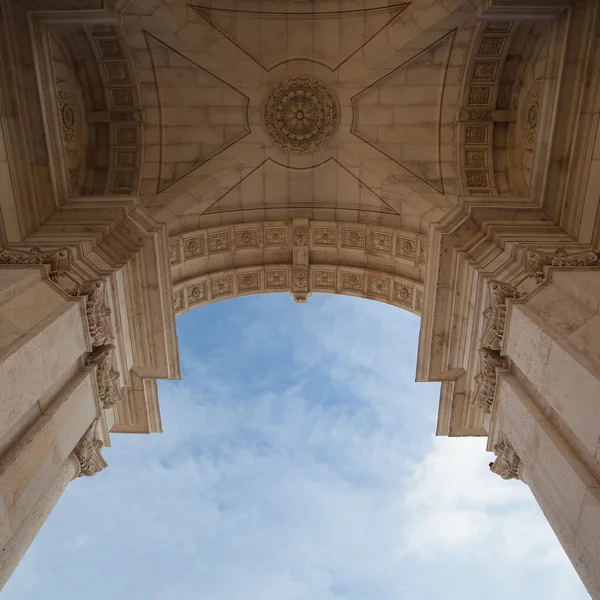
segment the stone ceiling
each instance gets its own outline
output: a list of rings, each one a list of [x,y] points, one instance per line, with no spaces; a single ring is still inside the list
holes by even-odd
[[[199,228],[297,218],[357,222],[423,233],[457,202],[456,122],[464,72],[475,25],[472,5],[462,0],[418,0],[408,3],[379,0],[226,0],[189,3],[183,1],[133,0],[123,15],[123,24],[138,73],[145,116],[141,201],[161,220],[169,222],[171,235]]]

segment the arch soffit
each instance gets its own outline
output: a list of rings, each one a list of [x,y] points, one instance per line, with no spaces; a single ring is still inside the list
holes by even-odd
[[[174,295],[173,299],[176,316],[209,302],[241,296],[267,293],[288,292],[299,300],[312,293],[334,293],[374,299],[420,314],[422,307],[424,273],[427,254],[427,236],[405,230],[351,223],[301,220],[242,224],[190,231],[170,238],[170,256]]]

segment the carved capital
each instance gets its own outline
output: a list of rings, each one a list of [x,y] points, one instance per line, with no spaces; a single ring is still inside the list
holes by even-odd
[[[544,271],[544,267],[576,268],[586,268],[598,266],[598,253],[592,249],[581,252],[569,253],[566,248],[559,248],[553,253],[546,252],[539,250],[528,250],[525,255],[527,273],[536,279],[538,283],[543,282],[546,276]]]
[[[486,414],[490,413],[495,400],[497,383],[496,368],[507,368],[507,361],[501,358],[498,352],[485,348],[480,351],[480,371],[475,377],[475,381],[477,385],[472,400],[472,404]]]
[[[523,466],[520,458],[506,437],[502,433],[501,440],[493,448],[496,455],[496,460],[490,464],[490,470],[506,480],[513,479],[522,479],[522,472]]]
[[[31,247],[29,251],[23,251],[5,247],[0,250],[0,264],[22,264],[20,265],[46,264],[50,265],[50,271],[49,276],[51,280],[55,281],[66,272],[70,265],[70,255],[69,251],[66,247],[51,251],[43,251],[38,247]]]
[[[506,300],[510,298],[519,298],[522,296],[521,292],[514,287],[500,282],[491,282],[489,285],[489,303],[483,314],[485,322],[482,346],[500,352],[504,335],[506,320]]]
[[[98,419],[96,419],[89,428],[75,448],[73,453],[79,464],[79,472],[78,477],[87,476],[93,476],[104,469],[108,465],[100,453],[104,443],[97,438],[97,429]]]
[[[86,309],[86,313],[89,331],[92,339],[92,344],[95,348],[109,343],[113,338],[111,325],[107,318],[112,312],[105,302],[105,280],[92,280],[84,283],[74,289],[68,292],[75,297],[87,296]]]
[[[103,408],[109,408],[122,401],[122,396],[115,383],[119,377],[119,372],[113,369],[115,347],[111,344],[106,344],[95,349],[86,359],[86,366],[97,367],[96,373],[96,377],[101,403]]]

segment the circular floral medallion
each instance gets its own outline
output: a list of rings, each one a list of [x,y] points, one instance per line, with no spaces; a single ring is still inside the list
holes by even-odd
[[[542,87],[542,83],[539,79],[532,86],[528,93],[523,106],[523,110],[521,122],[524,142],[526,147],[531,150],[534,148],[538,122],[538,115],[540,104],[540,99]]]
[[[76,98],[75,93],[71,86],[64,81],[60,81],[57,86],[57,100],[59,111],[62,131],[65,147],[69,150],[74,150],[79,146],[81,135],[81,117],[79,105]]]
[[[274,141],[283,149],[292,152],[301,153],[313,151],[326,142],[333,132],[338,122],[338,106],[331,92],[323,85],[310,77],[304,76],[298,76],[282,82],[271,93],[266,104],[264,114],[267,131]]]

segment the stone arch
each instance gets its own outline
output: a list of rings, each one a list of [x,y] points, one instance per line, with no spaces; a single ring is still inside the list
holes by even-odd
[[[335,293],[368,298],[391,304],[419,314],[422,308],[424,270],[427,248],[426,237],[406,230],[344,222],[295,219],[286,221],[247,223],[191,231],[170,237],[170,255],[176,316],[208,302],[252,294],[286,292],[291,294],[297,302],[303,302],[311,293]]]

